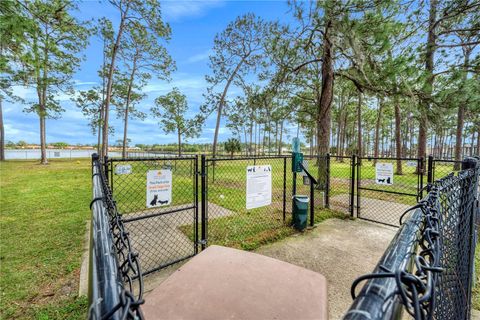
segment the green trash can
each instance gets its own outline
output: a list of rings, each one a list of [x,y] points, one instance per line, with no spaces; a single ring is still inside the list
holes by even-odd
[[[309,197],[304,195],[294,195],[293,198],[292,221],[294,226],[297,230],[301,231],[306,228],[307,224],[308,213],[308,209]]]

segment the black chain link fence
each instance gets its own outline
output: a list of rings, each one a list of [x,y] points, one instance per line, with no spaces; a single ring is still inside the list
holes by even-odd
[[[415,319],[470,319],[472,285],[474,274],[474,257],[476,241],[475,221],[479,214],[479,182],[480,168],[478,160],[471,158],[464,161],[462,170],[456,175],[452,173],[430,185],[428,195],[415,206],[405,212],[401,219],[405,221],[381,259],[373,273],[358,278],[352,285],[352,295],[354,302],[344,318],[348,320],[357,319],[400,319],[404,310]],[[358,295],[356,288],[363,280],[368,280]]]
[[[107,169],[110,174],[110,185],[115,195],[118,211],[122,215],[133,245],[140,254],[144,275],[193,256],[197,253],[198,226],[198,183],[197,179],[198,163],[198,157],[189,157],[113,159],[109,159]],[[164,193],[153,192],[159,196],[148,197],[148,190],[153,187],[164,188]],[[165,175],[164,181],[155,181],[155,175]],[[150,184],[161,183],[162,185],[146,186]]]
[[[124,219],[119,213],[102,164],[98,161],[98,155],[92,155],[93,199],[90,205],[92,216],[90,231],[89,298],[89,309],[88,313],[89,319],[144,319],[140,307],[143,302],[143,281],[138,254],[133,251],[132,241],[125,227]]]
[[[291,228],[286,227],[290,222],[292,190],[291,174],[291,158],[286,156],[279,156],[275,157],[237,158],[206,158],[205,162],[206,170],[205,203],[207,224],[206,225],[206,235],[209,245],[215,244],[246,249],[252,249],[259,245],[273,240],[283,235],[291,233]],[[255,208],[255,203],[247,203],[247,173],[255,170],[261,170],[267,172],[271,178],[271,204]]]
[[[356,209],[357,217],[363,219],[393,226],[399,226],[399,218],[403,212],[420,200],[423,188],[423,179],[425,167],[425,163],[423,159],[411,158],[367,158],[357,157],[356,179],[357,183],[356,198]]]

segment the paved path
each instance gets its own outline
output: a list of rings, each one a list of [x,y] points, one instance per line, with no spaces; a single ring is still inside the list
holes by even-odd
[[[359,220],[348,220],[330,219],[321,223],[315,229],[289,237],[281,241],[259,248],[255,252],[268,256],[300,266],[320,273],[326,277],[328,282],[329,314],[331,320],[340,319],[349,307],[352,301],[350,294],[351,283],[359,276],[372,271],[396,232],[396,228],[381,225]],[[146,277],[145,282],[146,299],[148,299],[148,293],[161,283],[177,269],[181,268],[181,264],[176,264]]]
[[[313,230],[258,249],[257,253],[263,254],[281,260],[321,273],[326,277],[328,282],[329,314],[331,320],[340,319],[348,309],[352,302],[350,291],[351,284],[357,277],[372,271],[396,232],[397,228],[380,225],[360,220],[348,220],[330,219],[320,224]]]
[[[412,207],[412,205],[408,205],[396,202],[376,199],[365,197],[361,197],[360,214],[360,218],[366,219],[389,224],[399,226],[399,218],[406,210]],[[344,212],[348,211],[350,198],[349,194],[342,194],[331,197],[330,202],[331,209]]]

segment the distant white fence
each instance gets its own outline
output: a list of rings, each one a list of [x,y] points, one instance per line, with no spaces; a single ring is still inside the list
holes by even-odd
[[[62,159],[85,158],[91,158],[92,153],[96,153],[96,149],[86,150],[79,150],[57,149],[47,149],[47,159],[56,159],[54,158]],[[39,149],[5,149],[5,156],[6,160],[11,160],[18,159],[16,160],[27,159],[40,159],[41,154]],[[109,152],[109,156],[117,157],[121,156],[121,152]]]

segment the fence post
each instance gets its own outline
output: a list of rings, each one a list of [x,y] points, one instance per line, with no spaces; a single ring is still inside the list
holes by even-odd
[[[419,184],[420,192],[417,192],[417,197],[419,193],[420,199],[417,198],[417,200],[418,201],[422,199],[423,199],[423,179],[425,168],[425,161],[424,157],[420,157],[419,162],[421,167],[419,179]],[[418,167],[418,162],[417,165]],[[427,174],[428,176],[428,173]],[[427,178],[428,180],[428,177]]]
[[[476,224],[476,210],[478,210],[476,207],[476,200],[471,204],[471,208],[465,207],[468,205],[464,203],[459,204],[464,208],[472,212],[462,212],[462,214],[470,214],[470,237],[469,242],[470,246],[469,251],[469,263],[468,286],[467,298],[468,304],[468,315],[470,315],[470,309],[472,302],[472,290],[474,270],[475,260],[475,252],[476,230],[475,232]],[[475,180],[471,182],[470,191],[475,193],[470,197],[476,197],[478,193],[478,170],[480,170],[477,166],[479,161],[474,158],[469,157],[464,159],[461,164],[461,169],[463,170],[474,169],[475,171],[473,180]],[[461,192],[467,192],[465,185]],[[461,195],[461,199],[465,199],[465,197]],[[466,198],[469,199],[468,195]]]
[[[434,163],[433,155],[429,155],[428,157],[427,172],[427,191],[429,192],[431,188],[431,184],[433,183],[433,161]]]
[[[356,208],[356,213],[357,217],[360,216],[361,206],[361,174],[362,164],[362,160],[361,156],[356,155],[356,162],[357,160],[356,167],[356,201],[357,199]]]
[[[285,156],[284,160],[283,175],[283,222],[285,222],[286,218],[286,178],[287,180],[286,171],[287,163],[287,159]]]
[[[329,204],[330,190],[330,161],[331,161],[330,157],[330,153],[327,153],[326,158],[326,167],[327,165],[326,171],[327,177],[326,177],[325,196],[325,208],[330,208]]]
[[[354,200],[355,180],[355,173],[356,161],[356,157],[357,156],[353,155],[351,157],[351,176],[350,195],[350,213],[351,217],[354,217]]]
[[[206,248],[207,238],[207,207],[206,174],[206,158],[205,154],[202,154],[201,159],[201,192],[202,196],[201,197],[201,241],[200,239],[202,251]]]
[[[108,170],[108,156],[104,156],[104,162],[103,164],[104,168],[103,168],[107,182],[107,184],[109,179]]]
[[[194,185],[195,191],[195,220],[195,254],[199,253],[198,252],[198,203],[199,205],[198,196],[198,176],[200,172],[198,170],[198,155],[195,155],[195,157],[193,161],[194,170],[193,174],[194,178],[194,182],[195,186]]]
[[[312,180],[310,178],[310,226],[313,227],[314,225],[314,213],[315,208],[314,189],[314,184]]]

